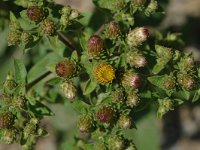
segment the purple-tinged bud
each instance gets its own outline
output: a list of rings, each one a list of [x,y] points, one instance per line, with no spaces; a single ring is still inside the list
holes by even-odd
[[[147,28],[143,27],[140,27],[136,28],[128,33],[127,38],[127,42],[130,47],[142,45],[141,44],[146,41],[149,36],[149,30]]]
[[[87,44],[88,52],[88,53],[92,58],[99,57],[102,53],[103,55],[103,51],[104,45],[103,40],[98,35],[94,35],[90,37]]]
[[[119,24],[114,21],[110,22],[110,23],[106,25],[106,28],[105,33],[108,38],[112,40],[113,40],[119,37],[121,33],[120,30]]]
[[[114,110],[110,107],[105,106],[101,106],[98,111],[97,110],[96,116],[99,121],[103,123],[109,123],[113,120],[114,116]]]
[[[32,21],[36,22],[40,22],[44,17],[44,13],[42,9],[40,7],[36,6],[32,6],[28,8],[26,13],[28,18]]]
[[[74,62],[69,60],[63,60],[56,64],[56,66],[55,70],[57,75],[61,77],[68,78],[69,78],[73,77],[76,73],[76,66]]]
[[[123,86],[129,86],[135,88],[139,88],[141,85],[141,76],[140,78],[139,74],[129,71],[125,72],[122,78],[122,82],[121,80]]]
[[[60,85],[63,95],[70,100],[73,100],[75,98],[77,94],[77,90],[72,81],[68,81],[64,82]]]
[[[12,127],[14,123],[15,118],[13,114],[9,112],[4,112],[0,114],[0,129],[6,129],[4,128],[8,129],[12,128]]]

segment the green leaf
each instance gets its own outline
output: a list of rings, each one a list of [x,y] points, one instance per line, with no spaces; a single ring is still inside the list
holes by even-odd
[[[90,94],[92,92],[96,89],[97,85],[97,82],[94,80],[89,79],[87,82],[85,87],[84,90],[83,94],[86,95]]]
[[[10,21],[18,21],[14,14],[12,14],[14,13],[10,11]]]
[[[26,83],[26,79],[27,73],[24,63],[23,64],[22,60],[15,59],[14,61],[15,75],[16,82],[20,84],[25,84]]]
[[[165,76],[166,75],[161,75],[163,76],[158,76],[148,77],[148,81],[150,81],[150,83],[158,87],[163,88],[163,80]]]
[[[53,116],[54,114],[47,106],[38,101],[35,101],[34,105],[30,105],[30,108],[34,113],[35,114],[39,116]]]
[[[74,50],[71,55],[71,60],[74,60],[76,63],[78,60],[78,54],[76,50]]]
[[[199,100],[200,98],[200,89],[196,91],[193,98],[192,97],[192,101],[193,103]]]
[[[30,82],[34,80],[45,73],[47,70],[46,68],[48,64],[56,64],[62,57],[56,53],[52,52],[48,54],[42,59],[34,66],[31,69],[28,73],[28,82]]]

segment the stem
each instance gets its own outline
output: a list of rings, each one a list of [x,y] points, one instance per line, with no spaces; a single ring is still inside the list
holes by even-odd
[[[58,32],[59,37],[60,41],[61,41],[73,51],[76,49],[75,47],[69,39],[69,38],[65,36],[62,32]]]
[[[26,90],[28,91],[35,85],[39,82],[46,77],[52,73],[49,71],[45,73],[34,80],[28,84],[26,86]]]

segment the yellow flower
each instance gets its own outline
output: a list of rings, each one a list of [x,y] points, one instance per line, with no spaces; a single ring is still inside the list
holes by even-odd
[[[113,67],[109,64],[105,63],[102,63],[100,64],[96,67],[94,72],[95,74],[96,79],[99,83],[104,84],[111,83],[112,81],[115,77],[115,71]]]

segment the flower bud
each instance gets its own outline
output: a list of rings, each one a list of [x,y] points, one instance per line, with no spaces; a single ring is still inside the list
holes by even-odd
[[[80,14],[77,10],[73,9],[71,12],[70,17],[69,15],[69,20],[73,20],[78,18],[80,15]]]
[[[117,90],[113,92],[112,95],[113,101],[116,103],[121,103],[125,101],[125,95],[124,91],[121,90]]]
[[[3,93],[0,93],[0,104],[3,105],[9,105],[11,102],[11,96],[8,95]]]
[[[35,133],[37,133],[36,129],[37,127],[37,126],[31,123],[27,123],[24,129],[23,135],[24,133],[24,138],[28,138],[29,136]]]
[[[65,16],[69,16],[71,14],[72,8],[68,5],[66,6],[64,6],[61,11],[60,13]]]
[[[8,35],[7,39],[8,43],[8,46],[17,45],[20,43],[21,32],[17,31],[11,31]]]
[[[64,15],[61,15],[60,22],[61,26],[62,24],[63,29],[66,29],[69,24],[70,21],[69,18]]]
[[[194,68],[194,59],[191,57],[186,57],[181,59],[179,65],[178,63],[180,71],[184,73],[186,73],[190,71]]]
[[[36,22],[40,22],[44,17],[44,13],[42,9],[40,7],[36,6],[32,6],[28,8],[26,13],[28,18],[32,21]]]
[[[41,31],[45,34],[50,36],[55,34],[56,30],[56,26],[53,20],[47,19],[45,19],[45,20],[41,22],[40,27]]]
[[[176,84],[176,78],[171,74],[169,75],[167,75],[164,80],[164,85],[162,85],[166,88],[164,89],[170,90],[175,88]]]
[[[101,106],[98,111],[97,110],[96,116],[99,121],[103,123],[109,123],[113,120],[114,116],[114,110],[110,107],[105,106]]]
[[[21,27],[19,22],[17,21],[11,21],[9,25],[9,29],[12,31],[16,31],[21,30]]]
[[[3,135],[1,139],[5,144],[10,144],[14,143],[14,142],[16,139],[16,134],[17,136],[16,130],[12,129],[4,129],[3,131]]]
[[[125,147],[125,143],[124,139],[120,136],[119,136],[115,135],[117,136],[111,137],[109,139],[109,150],[124,150]]]
[[[123,86],[126,86],[124,87],[129,86],[135,88],[139,88],[141,85],[141,77],[136,73],[134,73],[130,71],[126,71],[123,76],[122,78],[122,82],[121,80]]]
[[[12,128],[12,127],[14,123],[15,118],[13,114],[8,112],[4,112],[0,114],[0,129],[8,129]]]
[[[195,81],[193,77],[189,75],[179,75],[178,80],[179,84],[183,89],[188,90],[193,90],[195,87],[196,82]]]
[[[140,101],[139,95],[134,91],[133,91],[129,93],[127,99],[126,104],[131,107],[135,107],[139,105]]]
[[[142,44],[142,43],[146,41],[149,36],[149,30],[147,28],[143,27],[140,27],[136,28],[128,33],[127,37],[127,41],[128,45],[132,47],[134,46],[138,46]]]
[[[63,60],[56,64],[56,66],[55,70],[57,75],[61,77],[68,78],[69,78],[73,77],[76,73],[76,67],[75,63],[69,60]]]
[[[94,70],[94,74],[97,81],[101,84],[107,84],[112,82],[115,77],[115,71],[113,67],[109,64],[105,63],[100,63]]]
[[[158,118],[162,118],[164,114],[165,114],[171,110],[175,109],[174,108],[174,105],[172,100],[168,98],[163,98],[165,99],[160,99],[158,100],[159,106],[157,114]]]
[[[131,117],[125,114],[121,114],[123,115],[120,115],[120,117],[118,121],[118,124],[120,128],[125,129],[130,129],[132,127],[133,123],[133,121]]]
[[[90,56],[90,57],[94,58],[99,57],[102,53],[103,55],[103,50],[104,44],[102,39],[97,35],[94,35],[90,37],[87,43],[88,53]]]
[[[21,37],[21,41],[25,43],[29,43],[32,39],[32,37],[29,33],[25,32],[22,32]]]
[[[75,98],[77,94],[77,90],[75,86],[74,86],[72,81],[68,81],[64,82],[60,85],[62,92],[66,98],[70,99],[68,100],[73,100]]]
[[[132,2],[131,0],[132,4],[138,7],[141,7],[145,5],[147,0],[132,0]]]
[[[113,40],[119,37],[121,33],[120,31],[120,27],[119,27],[118,23],[117,23],[113,21],[111,22],[108,24],[107,24],[106,28],[105,33],[108,38]]]
[[[117,11],[120,10],[124,9],[126,5],[126,2],[123,0],[117,0],[113,3],[115,12],[117,9]]]
[[[173,52],[171,48],[168,48],[160,45],[156,45],[156,51],[159,58],[161,58],[161,60],[168,60],[172,59],[173,55]]]
[[[105,144],[103,143],[99,143],[94,145],[94,150],[107,150],[107,148]]]
[[[135,68],[145,67],[147,65],[147,61],[145,57],[140,53],[136,51],[130,51],[127,55],[127,63],[128,63],[132,66],[137,67]]]
[[[17,87],[17,83],[15,81],[13,76],[9,74],[8,76],[7,74],[6,80],[3,85],[3,87],[5,91],[5,92],[10,93]]]
[[[92,116],[88,115],[84,115],[80,117],[78,123],[78,127],[81,133],[82,132],[89,133],[94,129],[94,125]]]
[[[145,13],[148,17],[149,16],[155,13],[159,6],[157,1],[155,0],[151,0],[151,1],[147,7],[145,11]]]
[[[26,108],[26,104],[27,100],[24,96],[17,96],[16,98],[15,96],[12,102],[13,107],[14,105],[14,108],[22,109]]]

